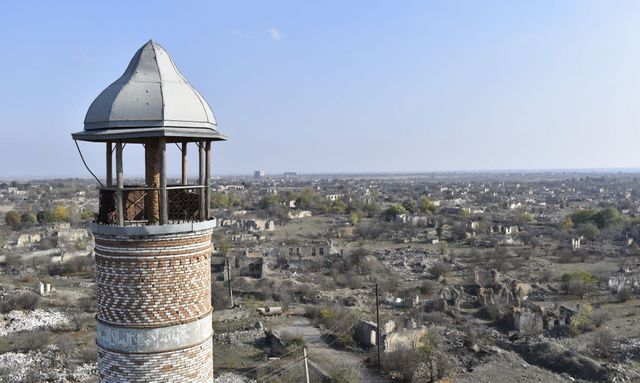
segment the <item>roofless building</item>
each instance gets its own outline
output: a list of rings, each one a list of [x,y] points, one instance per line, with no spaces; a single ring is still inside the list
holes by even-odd
[[[98,369],[100,382],[210,382],[213,377],[210,256],[212,251],[211,237],[213,225],[209,215],[211,142],[227,139],[216,130],[216,120],[206,101],[182,76],[166,51],[156,43],[150,41],[136,52],[123,75],[103,91],[92,103],[85,117],[84,130],[72,135],[73,139],[103,143],[106,155],[106,185],[101,185],[99,211],[92,227],[96,245],[97,323]],[[143,145],[145,155],[145,183],[138,185],[128,184],[124,178],[123,152],[129,145]],[[179,184],[167,184],[166,147],[177,144],[182,152],[182,172]],[[199,169],[197,184],[188,184],[187,155],[189,147],[196,150]]]

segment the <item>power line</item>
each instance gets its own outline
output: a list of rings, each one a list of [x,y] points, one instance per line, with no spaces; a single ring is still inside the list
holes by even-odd
[[[308,360],[308,357],[305,352],[305,356],[301,359],[295,360],[287,365],[277,369],[267,375],[268,379],[265,380],[261,383],[265,383],[273,379],[278,376],[282,375],[285,372]],[[354,323],[338,336],[334,336],[334,340],[326,344],[329,348],[331,346],[335,343],[343,336],[349,332],[355,325],[355,321]],[[301,346],[289,352],[290,353],[297,349],[302,348],[304,349],[305,346]],[[333,328],[336,329],[340,322]],[[343,318],[342,322],[346,318]]]
[[[301,358],[299,359],[294,361],[285,366],[275,370],[266,376],[269,378],[264,380],[263,379],[262,383],[266,383],[277,377],[290,370],[299,365],[305,361],[305,358]],[[272,374],[277,373],[274,375]]]
[[[239,376],[244,377],[257,370],[258,369],[276,361],[279,359],[276,359],[265,362],[265,363],[257,366]],[[348,314],[343,316],[343,317],[333,328],[328,330],[329,334],[338,329],[337,328],[350,316]],[[304,346],[299,346],[287,352],[278,358],[281,359],[290,354],[304,347]],[[322,333],[316,337],[311,339],[308,343],[314,342],[322,338]],[[350,329],[353,327],[351,325]]]

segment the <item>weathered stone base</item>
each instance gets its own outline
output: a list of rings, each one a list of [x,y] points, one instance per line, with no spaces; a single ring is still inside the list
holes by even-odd
[[[202,344],[181,350],[148,354],[131,354],[109,351],[98,346],[98,366],[99,382],[104,383],[121,383],[125,382],[136,383],[209,383],[213,380],[212,357],[212,346],[211,337]]]

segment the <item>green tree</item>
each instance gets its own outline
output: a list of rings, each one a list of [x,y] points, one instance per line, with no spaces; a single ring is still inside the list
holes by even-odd
[[[610,207],[597,211],[591,209],[579,210],[574,212],[568,217],[570,220],[576,227],[582,224],[587,224],[591,223],[596,225],[600,229],[607,228],[622,221],[620,214],[617,209]]]
[[[571,217],[569,216],[565,218],[561,224],[561,226],[563,230],[567,231],[571,230],[574,226],[574,223]]]
[[[571,333],[575,335],[579,334],[581,331],[585,331],[593,328],[592,323],[592,319],[593,309],[590,304],[581,305],[579,311],[572,317],[571,322]]]
[[[81,220],[85,221],[94,219],[96,215],[93,211],[89,210],[85,210],[83,211],[82,211],[80,216]]]
[[[561,278],[562,283],[562,287],[566,293],[572,294],[577,296],[582,300],[586,294],[594,290],[598,281],[598,279],[589,272],[573,272],[563,274]]]
[[[334,201],[333,201],[331,205],[331,211],[333,212],[342,214],[346,212],[347,206],[341,199],[339,199]]]
[[[592,222],[595,215],[595,211],[591,209],[587,209],[585,210],[579,210],[575,212],[572,213],[569,217],[570,221],[572,222],[574,226],[581,224]]]
[[[355,226],[360,220],[361,218],[358,212],[352,212],[350,215],[349,222],[352,223],[350,224]]]
[[[68,221],[69,221],[71,214],[69,208],[66,207],[61,205],[58,205],[53,208],[52,213],[53,220],[57,222]]]
[[[362,209],[363,213],[366,217],[371,218],[378,215],[380,211],[380,208],[376,203],[372,202],[368,202],[363,205]]]
[[[38,212],[36,216],[38,222],[42,224],[45,224],[53,221],[54,219],[52,212],[49,210],[43,210],[39,212]]]
[[[577,234],[584,237],[589,240],[594,240],[597,236],[599,232],[598,228],[599,227],[592,223],[584,223],[577,226],[576,229]]]
[[[396,216],[403,214],[407,214],[407,210],[401,205],[393,205],[386,209],[383,214],[384,218],[389,221],[395,219]]]
[[[530,213],[525,212],[521,214],[520,214],[518,218],[518,221],[521,223],[529,223],[533,221],[533,215]]]
[[[262,209],[269,209],[269,208],[277,206],[279,203],[278,197],[275,195],[268,195],[264,197],[259,201],[258,206]]]
[[[229,242],[224,238],[217,243],[217,247],[219,252],[222,256],[227,256],[229,251]]]
[[[425,196],[421,199],[420,206],[419,205],[420,210],[424,213],[431,213],[431,214],[435,212],[436,208],[435,204],[433,203],[429,197]]]
[[[403,202],[402,201],[402,205],[405,209],[407,211],[411,213],[413,213],[417,210],[416,203],[412,200],[407,200]]]
[[[599,211],[594,215],[593,220],[600,230],[601,229],[606,228],[620,221],[620,214],[617,209],[610,207]]]
[[[432,335],[428,333],[419,338],[417,349],[421,356],[423,361],[426,365],[429,372],[430,377],[430,381],[433,382],[436,377],[436,364],[437,346],[433,339]]]
[[[23,226],[30,227],[34,225],[37,221],[36,220],[36,216],[31,213],[26,212],[21,215],[21,223]]]
[[[211,195],[211,207],[215,209],[220,208],[227,208],[231,206],[231,203],[229,198],[226,194],[219,192],[212,192]]]
[[[10,210],[12,211],[7,212],[5,216],[5,220],[6,224],[13,227],[17,227],[21,222],[21,215],[18,211],[14,210]]]

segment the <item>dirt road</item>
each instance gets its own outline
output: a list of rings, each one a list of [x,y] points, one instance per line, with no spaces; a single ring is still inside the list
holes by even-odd
[[[320,330],[313,325],[308,319],[301,317],[295,317],[286,325],[280,326],[274,329],[281,333],[288,333],[303,337],[307,346],[309,359],[311,365],[322,372],[329,375],[336,367],[341,366],[358,369],[360,372],[361,382],[372,383],[385,383],[392,382],[390,378],[377,376],[377,371],[370,370],[365,366],[364,361],[366,354],[343,351],[332,348],[322,336]]]

